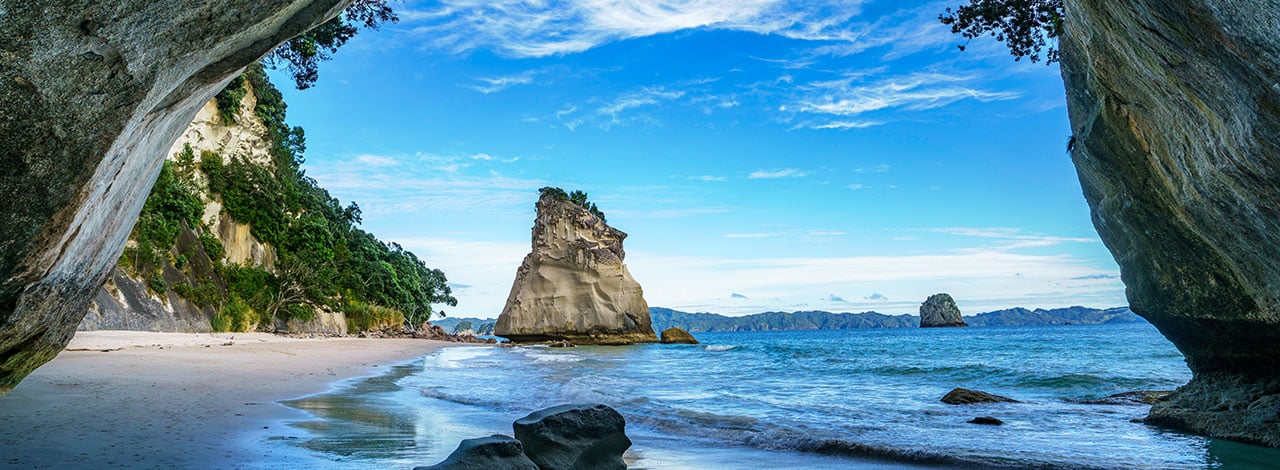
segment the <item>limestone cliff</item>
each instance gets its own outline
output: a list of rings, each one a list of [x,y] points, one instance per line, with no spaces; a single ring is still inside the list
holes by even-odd
[[[960,311],[951,296],[945,293],[940,293],[929,296],[919,309],[921,328],[944,327],[963,327],[968,326],[964,321]]]
[[[0,220],[6,221],[0,229],[0,394],[9,389],[35,368],[54,357],[70,339],[91,298],[109,276],[170,146],[199,110],[232,77],[280,43],[338,14],[348,0],[213,0],[198,2],[171,0],[54,0],[31,2],[0,0],[0,127]]]
[[[1194,375],[1191,382],[1155,405],[1146,421],[1219,437],[1280,447],[1280,70],[1280,0],[1123,0],[1066,0],[1066,31],[1061,43],[1062,65],[1074,142],[1072,156],[1098,232],[1119,263],[1132,310],[1148,320],[1182,351]]]
[[[626,344],[644,342],[657,342],[641,287],[623,264],[625,255],[622,244],[627,235],[609,226],[599,217],[579,205],[545,192],[537,203],[537,215],[532,231],[532,250],[520,266],[505,306],[495,325],[495,334],[517,342],[552,340],[567,340],[579,344]]]

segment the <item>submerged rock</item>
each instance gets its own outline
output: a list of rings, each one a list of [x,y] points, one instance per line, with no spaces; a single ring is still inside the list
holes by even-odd
[[[625,434],[625,418],[615,410],[605,405],[562,405],[535,412],[514,422],[513,427],[516,438],[523,444],[526,455],[543,470],[556,470],[627,469],[621,455],[631,446],[631,441]]]
[[[1100,398],[1093,399],[1082,400],[1078,403],[1087,404],[1116,405],[1152,405],[1165,397],[1171,393],[1170,391],[1162,391],[1147,390],[1143,391],[1134,391],[1119,393]]]
[[[488,437],[463,440],[455,451],[445,460],[435,465],[416,467],[413,470],[538,470],[538,466],[524,454],[521,442],[509,436],[497,434]]]
[[[700,344],[689,332],[677,327],[672,327],[666,329],[661,332],[661,338],[660,342],[664,344]]]
[[[1148,422],[1217,437],[1280,447],[1280,269],[1280,106],[1280,3],[1274,0],[1130,0],[1121,8],[1102,0],[1068,0],[1061,43],[1062,75],[1065,83],[1073,140],[1072,157],[1098,233],[1119,264],[1131,308],[1161,331],[1185,355],[1193,380],[1153,406]]]
[[[920,328],[939,327],[963,327],[967,326],[963,320],[961,313],[951,296],[945,293],[931,295],[919,308],[920,316]]]
[[[1003,424],[1003,421],[997,418],[988,416],[983,416],[979,417],[976,417],[966,422],[971,424],[988,425],[994,425],[998,426]]]
[[[537,215],[532,231],[532,250],[519,268],[506,304],[495,325],[495,334],[517,342],[567,341],[580,345],[658,342],[650,321],[649,309],[640,286],[631,275],[623,262],[625,255],[622,244],[627,235],[609,226],[599,217],[571,201],[558,198],[551,192],[545,192],[537,203]]]
[[[955,388],[940,399],[943,403],[955,405],[962,405],[984,403],[998,403],[1002,402],[1019,403],[1018,401],[1013,399],[980,391],[961,388]]]

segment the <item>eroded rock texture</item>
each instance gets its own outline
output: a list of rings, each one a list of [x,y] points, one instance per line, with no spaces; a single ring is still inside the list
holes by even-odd
[[[964,321],[961,313],[953,298],[947,293],[939,293],[929,296],[919,309],[920,317],[920,328],[945,327],[964,327],[968,326]]]
[[[0,344],[0,394],[63,348],[86,311],[89,300],[102,285],[119,255],[169,147],[199,110],[233,75],[280,43],[337,14],[348,0],[212,0],[197,2],[170,0],[52,0],[39,2],[0,0],[0,221]]]
[[[1120,265],[1132,310],[1149,320],[1182,351],[1195,376],[1191,382],[1154,406],[1147,421],[1214,436],[1280,447],[1280,39],[1280,0],[1067,0],[1066,34],[1062,41],[1062,63],[1074,140],[1073,156],[1095,226]]]
[[[537,216],[532,231],[532,250],[519,268],[506,304],[495,325],[495,334],[517,342],[567,340],[577,344],[625,344],[659,341],[651,325],[649,310],[640,286],[623,263],[625,255],[622,244],[626,234],[605,224],[602,220],[576,204],[545,193],[537,202]]]

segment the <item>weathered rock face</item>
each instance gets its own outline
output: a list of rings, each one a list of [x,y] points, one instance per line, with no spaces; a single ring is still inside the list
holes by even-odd
[[[1075,145],[1072,153],[1095,226],[1120,266],[1132,310],[1153,323],[1184,355],[1195,376],[1190,383],[1154,406],[1148,421],[1230,439],[1280,446],[1280,250],[1280,84],[1280,0],[1129,0],[1125,1],[1067,0],[1066,33],[1061,42],[1062,66]]]
[[[623,263],[625,255],[622,244],[626,234],[605,224],[601,219],[575,204],[547,194],[537,202],[537,216],[532,232],[532,250],[519,268],[506,304],[495,325],[495,334],[517,342],[531,342],[551,340],[566,340],[579,344],[626,344],[657,341],[640,285],[633,278]]]
[[[102,286],[120,253],[169,147],[199,110],[233,75],[280,43],[339,13],[347,0],[213,0],[197,3],[174,0],[57,0],[29,2],[0,1],[0,149],[0,263],[0,392],[7,391],[35,368],[52,358],[70,339],[93,294]]]
[[[963,320],[961,313],[951,296],[945,293],[931,295],[919,308],[920,316],[920,328],[941,327],[963,327],[967,326]]]
[[[940,399],[943,403],[954,405],[963,405],[985,403],[1000,403],[1004,402],[1015,403],[1019,401],[1010,398],[985,392],[961,388],[955,388],[949,392]]]

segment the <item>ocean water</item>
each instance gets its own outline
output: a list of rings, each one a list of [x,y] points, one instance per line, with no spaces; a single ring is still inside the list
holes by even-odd
[[[1148,406],[1084,404],[1080,401],[1133,390],[1172,390],[1191,378],[1179,352],[1148,324],[1121,325],[719,333],[698,333],[699,345],[649,345],[555,349],[544,347],[447,347],[421,359],[394,367],[383,376],[347,382],[326,393],[285,403],[310,413],[312,418],[291,423],[272,443],[305,450],[312,466],[340,468],[408,468],[442,461],[462,439],[511,432],[511,422],[530,412],[563,403],[606,403],[625,415],[634,444],[628,456],[633,468],[909,468],[913,467],[1108,468],[1280,468],[1280,451],[1193,436],[1131,422],[1146,415]],[[973,388],[1017,399],[1022,403],[952,406],[938,400],[953,387]],[[1003,419],[1004,426],[984,426],[965,423],[978,415]]]

